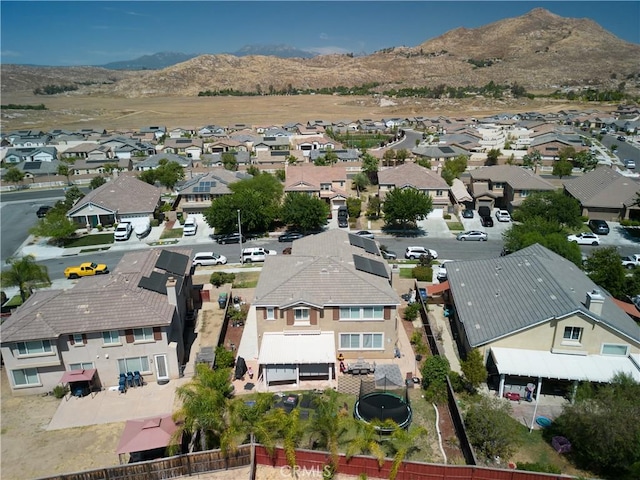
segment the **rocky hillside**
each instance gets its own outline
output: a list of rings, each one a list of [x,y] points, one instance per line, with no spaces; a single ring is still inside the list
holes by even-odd
[[[76,68],[62,69],[49,70],[44,68],[9,65],[2,65],[2,91],[28,90],[46,84],[62,84],[90,77],[95,70],[95,79],[118,78],[116,82],[83,86],[74,94],[97,94],[129,97],[183,95],[192,96],[206,90],[234,89],[244,91],[295,88],[317,88],[343,85],[352,86],[376,82],[387,88],[481,85],[492,81],[496,83],[520,84],[530,91],[550,90],[563,86],[595,86],[601,88],[614,88],[625,81],[627,91],[638,91],[640,87],[640,45],[622,41],[590,20],[559,17],[543,9],[535,9],[521,17],[506,19],[475,29],[459,28],[414,47],[391,48],[366,56],[353,58],[345,55],[326,55],[307,59],[261,56],[203,55],[159,71],[118,72],[87,68],[80,71]]]

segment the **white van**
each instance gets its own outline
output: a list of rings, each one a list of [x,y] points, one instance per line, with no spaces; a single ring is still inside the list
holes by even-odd
[[[195,217],[191,216],[188,216],[183,226],[183,234],[186,236],[195,235],[197,231],[197,223]]]
[[[269,250],[259,247],[254,247],[252,248],[245,248],[242,250],[241,263],[264,262],[267,255],[275,255],[278,253],[274,250]]]

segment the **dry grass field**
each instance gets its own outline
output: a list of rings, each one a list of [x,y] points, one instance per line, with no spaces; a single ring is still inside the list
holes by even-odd
[[[242,97],[153,97],[129,99],[93,96],[60,95],[52,96],[36,96],[28,92],[3,92],[2,104],[36,105],[44,103],[47,109],[43,111],[25,110],[3,110],[0,125],[3,132],[25,129],[37,129],[48,130],[56,128],[74,130],[84,128],[101,128],[109,130],[121,130],[138,129],[143,126],[160,125],[170,128],[177,127],[196,127],[213,124],[226,126],[241,123],[252,125],[282,124],[293,121],[305,122],[311,120],[353,120],[367,118],[376,119],[409,116],[473,116],[480,117],[503,112],[525,112],[529,111],[550,112],[570,108],[597,108],[593,105],[582,105],[544,99],[516,99],[507,101],[481,98],[459,100],[439,99],[400,99],[382,100],[378,98],[328,95]],[[598,106],[605,111],[611,106]]]

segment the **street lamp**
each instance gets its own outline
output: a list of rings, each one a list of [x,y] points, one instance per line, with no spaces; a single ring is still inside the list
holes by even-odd
[[[240,252],[241,252],[240,256],[241,264],[243,264],[242,245],[242,238],[241,219],[241,214],[240,209],[237,209],[238,219],[238,226],[239,238]]]

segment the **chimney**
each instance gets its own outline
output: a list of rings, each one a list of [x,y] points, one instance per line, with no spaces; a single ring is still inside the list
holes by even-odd
[[[604,301],[604,297],[599,289],[594,289],[590,292],[587,292],[586,297],[586,306],[588,310],[595,314],[599,316],[602,314],[602,309]]]
[[[169,305],[177,306],[176,280],[173,276],[169,276],[166,284],[167,298]]]

